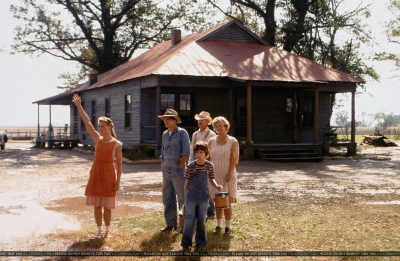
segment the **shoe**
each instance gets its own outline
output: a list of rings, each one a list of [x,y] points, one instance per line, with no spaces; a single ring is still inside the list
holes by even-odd
[[[231,234],[231,228],[226,227],[225,230],[225,235],[227,235]]]
[[[222,229],[221,227],[217,226],[214,231],[214,233],[221,233]]]
[[[215,219],[215,215],[207,215],[206,220],[214,220]]]
[[[98,232],[97,236],[95,237],[98,238],[103,238],[103,233],[102,232]]]
[[[175,227],[168,226],[160,230],[162,232],[171,232],[175,229],[177,228]]]
[[[190,252],[191,251],[191,247],[182,247],[182,252]]]
[[[196,252],[206,252],[207,251],[207,247],[205,246],[196,246]]]
[[[105,231],[104,238],[113,238],[113,236],[110,232],[110,231],[106,232]]]

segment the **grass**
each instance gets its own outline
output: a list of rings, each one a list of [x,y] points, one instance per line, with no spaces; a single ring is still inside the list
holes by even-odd
[[[208,251],[397,251],[400,243],[400,232],[397,226],[400,222],[399,207],[395,205],[380,205],[362,204],[366,199],[359,196],[336,199],[288,198],[281,196],[253,203],[239,204],[234,207],[234,218],[232,222],[232,234],[228,236],[212,233],[215,226],[215,221],[207,221],[208,243]],[[148,251],[155,252],[180,250],[181,234],[174,232],[165,234],[158,232],[164,223],[162,210],[116,220],[112,223],[114,239],[90,239],[90,236],[95,234],[95,228],[85,228],[79,231],[57,233],[52,236],[69,244],[68,251],[78,250],[125,251]],[[387,257],[377,259],[373,257],[329,257],[322,260],[395,260]],[[123,257],[107,257],[107,260],[124,260]],[[144,257],[143,260],[159,260],[161,257]],[[167,257],[163,260],[179,260],[179,257]],[[301,260],[315,260],[315,257],[302,257]],[[217,259],[214,257],[201,257],[202,260]],[[256,257],[246,258],[246,260],[261,260]]]

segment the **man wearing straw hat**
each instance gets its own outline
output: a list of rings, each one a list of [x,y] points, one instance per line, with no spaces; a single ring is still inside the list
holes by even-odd
[[[171,109],[167,109],[164,115],[157,116],[164,121],[164,124],[167,129],[162,136],[162,145],[160,158],[161,160],[161,168],[163,177],[162,192],[164,211],[164,216],[166,224],[165,228],[161,229],[162,232],[169,232],[177,228],[177,220],[178,218],[177,207],[182,208],[184,203],[184,188],[185,180],[184,175],[186,168],[186,163],[190,154],[190,145],[189,136],[186,130],[177,126],[177,123],[181,123],[181,120],[175,110]]]
[[[194,145],[195,144],[200,141],[204,141],[206,144],[210,138],[216,136],[216,133],[208,128],[208,125],[211,125],[212,121],[212,119],[209,113],[205,111],[203,111],[198,114],[196,114],[194,118],[198,121],[198,125],[199,129],[193,133],[191,142],[190,155],[190,161],[192,161],[196,160],[196,158],[193,151]],[[207,219],[214,219],[215,217],[215,207],[214,202],[209,201],[209,206],[207,212]]]

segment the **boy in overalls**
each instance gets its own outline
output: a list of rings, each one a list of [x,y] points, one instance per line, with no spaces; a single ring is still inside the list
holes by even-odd
[[[207,144],[204,142],[199,142],[194,145],[193,150],[196,157],[196,160],[189,163],[184,176],[186,180],[184,189],[185,191],[184,225],[181,245],[183,251],[190,251],[192,244],[192,239],[195,221],[197,220],[197,226],[195,239],[197,251],[206,251],[207,239],[205,224],[209,199],[210,197],[208,187],[209,183],[215,187],[220,191],[222,191],[223,187],[217,184],[215,180],[214,169],[213,164],[205,159],[209,155]]]

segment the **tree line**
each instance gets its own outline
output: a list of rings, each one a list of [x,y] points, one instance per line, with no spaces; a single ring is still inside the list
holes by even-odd
[[[197,32],[232,18],[237,19],[271,45],[307,58],[327,66],[366,80],[379,80],[379,75],[373,68],[364,62],[369,58],[359,50],[364,45],[374,44],[370,28],[365,22],[370,15],[370,5],[347,0],[174,0],[21,0],[20,4],[11,6],[10,10],[21,23],[14,31],[13,52],[34,55],[48,54],[69,61],[75,61],[80,68],[80,72],[76,74],[66,72],[59,76],[64,80],[63,88],[73,88],[85,78],[88,73],[103,73],[129,60],[138,49],[149,48],[169,38],[171,29],[180,28],[186,33]],[[396,39],[398,25],[394,20],[386,33]],[[396,54],[378,54],[375,59],[392,59]],[[399,8],[399,0],[391,0],[393,8]]]

